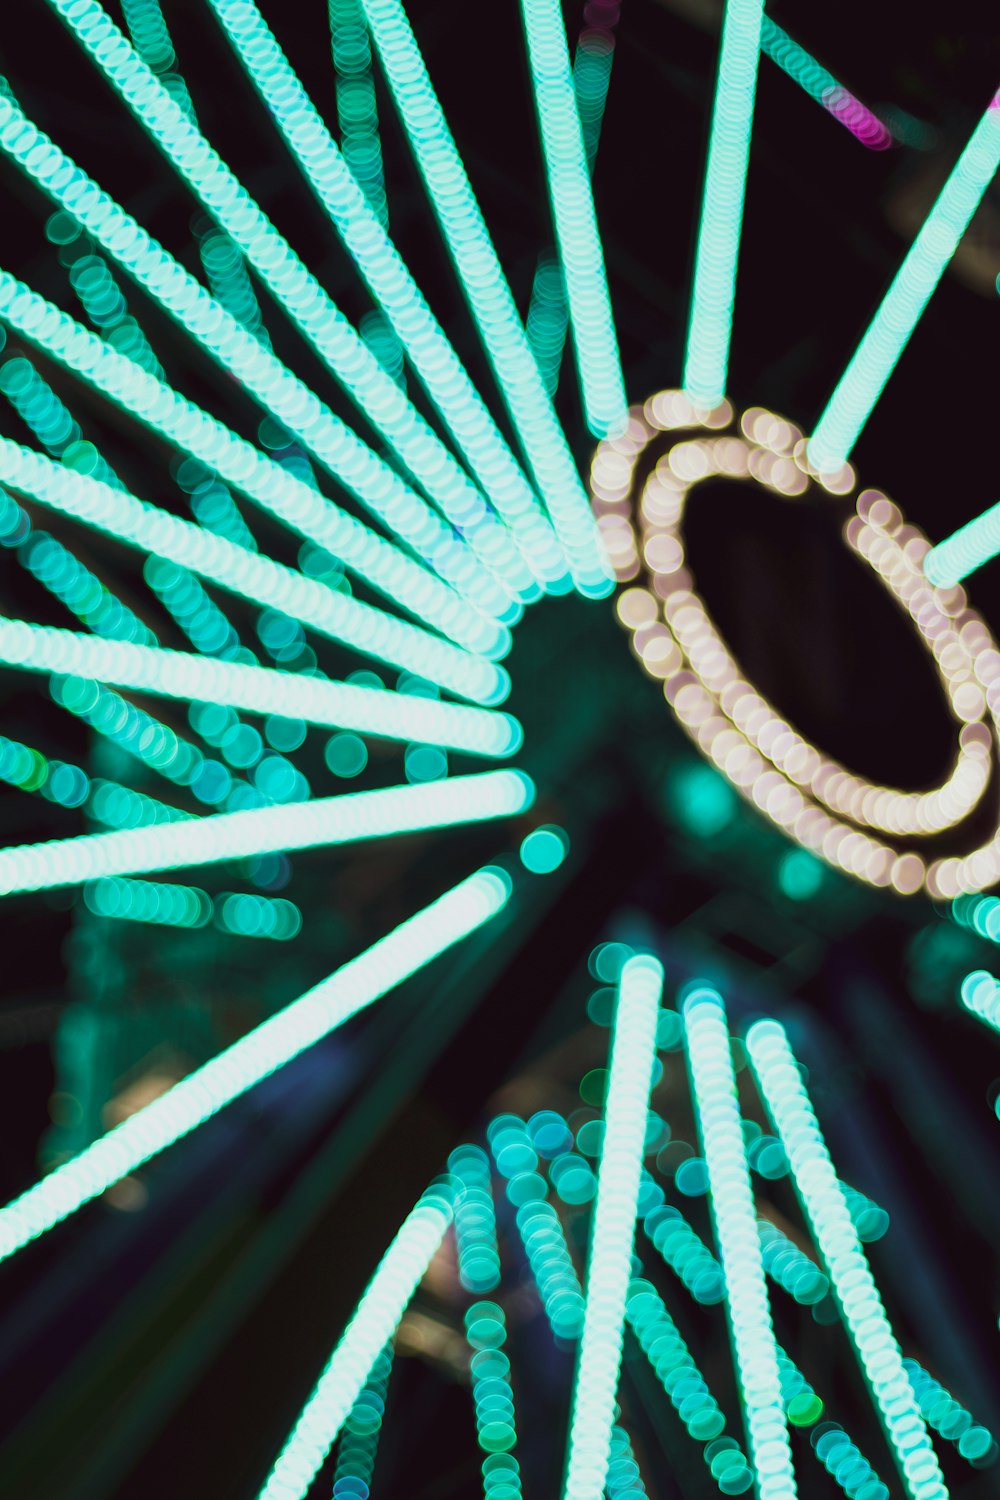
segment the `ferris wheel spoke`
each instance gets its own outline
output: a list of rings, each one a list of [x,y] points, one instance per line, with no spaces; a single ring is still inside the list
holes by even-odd
[[[986,191],[1000,166],[1000,91],[979,122],[918,233],[821,416],[808,446],[808,456],[820,473],[833,472],[846,462]]]
[[[522,737],[519,723],[506,713],[316,677],[122,640],[98,638],[68,630],[0,617],[0,663],[32,670],[93,678],[137,691],[184,700],[223,704],[260,714],[277,715],[394,740],[432,744],[476,755],[505,758],[519,747]]]
[[[363,0],[365,12],[395,103],[477,327],[520,440],[538,491],[544,501],[569,562],[575,586],[586,595],[604,597],[612,584],[591,512],[565,437],[546,392],[495,249],[402,5],[396,0]]]
[[[763,0],[727,0],[723,29],[695,263],[683,380],[684,390],[698,408],[715,408],[725,396],[731,339],[736,278],[758,70]]]
[[[627,420],[627,400],[600,236],[598,230],[588,165],[561,10],[555,0],[522,0],[522,12],[550,197],[588,426],[599,439],[620,431]]]
[[[511,889],[508,876],[488,866],[462,881],[219,1054],[0,1209],[0,1260],[6,1259],[198,1127],[242,1095],[496,916],[506,905]]]
[[[442,687],[479,702],[496,703],[506,696],[510,678],[499,665],[339,592],[282,564],[243,547],[90,476],[73,473],[51,459],[0,437],[0,480],[40,503],[140,550],[166,559],[254,603],[280,610],[352,649],[421,675]]]

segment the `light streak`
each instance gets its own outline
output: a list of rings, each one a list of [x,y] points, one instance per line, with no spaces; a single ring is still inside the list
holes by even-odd
[[[309,271],[193,123],[94,0],[48,0],[179,173],[232,238],[292,320],[364,414],[465,539],[483,567],[480,585],[486,589],[494,570],[491,554],[505,546],[505,539],[467,475]],[[416,496],[411,496],[411,541],[433,518]],[[493,583],[492,594],[502,598],[501,587]],[[467,583],[475,577],[476,570],[468,569]]]
[[[236,51],[263,98],[311,187],[331,218],[372,293],[479,482],[520,545],[520,558],[505,553],[507,573],[520,594],[530,593],[532,572],[542,585],[563,576],[565,565],[553,532],[484,403],[391,240],[376,209],[369,204],[315,108],[255,6],[247,0],[209,0]],[[367,37],[359,7],[357,31]]]
[[[1000,164],[1000,96],[998,92],[976,127],[911,246],[823,412],[807,447],[810,460],[820,473],[835,470],[846,461]]]
[[[6,1259],[195,1128],[498,914],[509,900],[510,882],[503,873],[487,866],[403,922],[328,977],[79,1153],[0,1210],[0,1260]]]
[[[932,548],[924,558],[924,572],[929,581],[938,587],[949,588],[971,575],[1000,553],[1000,501],[959,528],[947,538]]]
[[[607,1471],[622,1350],[624,1316],[630,1276],[636,1214],[663,976],[662,967],[654,958],[641,954],[628,960],[621,971],[613,1034],[604,1132],[587,1272],[584,1320],[574,1387],[567,1464],[563,1490],[564,1500],[602,1500]]]
[[[712,409],[725,397],[737,270],[758,67],[763,0],[727,0],[723,29],[696,258],[683,378],[684,391],[699,408]]]
[[[961,1001],[966,1010],[996,1032],[1000,1034],[1000,983],[988,971],[980,970],[969,973],[962,982],[960,992]]]
[[[508,714],[311,676],[124,641],[104,640],[77,632],[0,617],[0,662],[30,670],[86,677],[143,692],[185,700],[223,704],[261,714],[275,714],[333,728],[343,728],[390,739],[439,745],[477,755],[506,756],[518,749],[523,736],[519,724]]]
[[[139,874],[192,867],[261,854],[315,848],[506,817],[524,811],[533,801],[534,786],[522,772],[495,771],[464,777],[343,794],[296,803],[249,808],[163,824],[89,834],[31,844],[7,846],[0,851],[0,896],[77,884],[100,877]]]
[[[496,590],[463,543],[456,541],[450,528],[309,389],[251,335],[127,213],[32,123],[10,96],[0,95],[0,148],[65,211],[71,214],[211,358],[228,370],[266,411],[291,431],[368,510],[402,538],[462,595],[503,614],[510,607],[506,595],[495,599]]]
[[[400,0],[363,0],[366,16],[398,110],[473,315],[529,463],[538,491],[548,508],[578,589],[589,596],[604,597],[610,591],[607,567],[568,446],[544,388],[506,279]]]
[[[452,1221],[453,1195],[444,1187],[428,1190],[404,1222],[387,1251],[284,1446],[260,1494],[260,1500],[303,1500],[388,1339],[392,1336]]]
[[[896,1342],[813,1109],[783,1028],[775,1021],[761,1021],[750,1027],[745,1040],[751,1063],[769,1113],[789,1159],[792,1178],[829,1276],[849,1333],[875,1401],[910,1500],[946,1500],[948,1492]]]
[[[769,17],[765,15],[762,22],[761,35],[761,50],[775,62],[780,68],[869,149],[879,151],[887,149],[893,145],[893,134],[875,115],[844,87],[803,48]]]
[[[382,611],[355,600],[317,581],[90,476],[76,474],[42,455],[0,437],[0,479],[32,499],[105,532],[145,552],[157,554],[242,597],[294,616],[314,629],[361,652],[402,667],[479,702],[500,702],[510,684],[506,670]]]
[[[726,1289],[726,1303],[752,1461],[757,1474],[760,1500],[797,1495],[779,1367],[741,1120],[725,1009],[721,996],[708,988],[695,990],[684,1002],[683,1015],[693,1096],[709,1178],[712,1209]]]
[[[588,427],[600,439],[621,431],[627,418],[627,401],[602,249],[562,15],[558,0],[522,0],[522,12],[551,202]]]

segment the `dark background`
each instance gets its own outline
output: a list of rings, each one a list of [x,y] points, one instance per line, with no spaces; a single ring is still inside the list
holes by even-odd
[[[0,1270],[0,1382],[6,1386],[6,1493],[41,1498],[254,1494],[385,1244],[423,1184],[496,1108],[572,1107],[576,1077],[599,1060],[606,1038],[585,1025],[588,952],[608,936],[651,943],[666,959],[671,985],[705,971],[722,982],[738,1019],[767,1008],[793,1027],[841,1174],[890,1208],[894,1226],[872,1263],[901,1341],[987,1424],[1000,1424],[995,1378],[997,1279],[996,1048],[954,1005],[957,978],[993,957],[923,901],[876,896],[828,872],[815,899],[792,903],[778,885],[784,841],[741,806],[712,831],[685,814],[685,787],[699,766],[603,605],[556,599],[528,612],[508,662],[540,804],[523,826],[414,837],[352,851],[298,855],[286,894],[304,909],[303,936],[290,946],[149,927],[102,935],[118,978],[94,1036],[109,1099],[156,1068],[181,1072],[285,1002],[484,859],[515,863],[516,839],[539,817],[569,830],[571,857],[548,881],[519,874],[509,913],[345,1034],[316,1049],[140,1174],[133,1194],[92,1206]],[[738,285],[729,392],[737,406],[768,405],[810,430],[936,191],[997,85],[996,21],[987,8],[844,4],[807,8],[776,3],[772,15],[873,109],[905,111],[914,144],[872,153],[762,58]],[[691,562],[708,602],[748,672],[800,729],[859,772],[904,788],[934,784],[947,766],[952,730],[921,648],[839,541],[841,517],[708,486],[688,519]],[[717,43],[718,7],[700,0],[629,0],[622,15],[594,185],[630,399],[678,383]],[[863,484],[882,487],[935,540],[996,500],[996,334],[1000,204],[994,187],[905,352],[852,457]],[[516,7],[422,0],[408,9],[521,311],[551,229]],[[33,1181],[66,1117],[67,1007],[89,1003],[68,943],[82,922],[71,893],[6,901],[0,911],[7,978],[0,1014],[0,1178],[5,1199]],[[29,114],[197,274],[192,200],[40,0],[0,21],[0,64]],[[167,0],[178,59],[207,134],[352,320],[371,304],[203,4]],[[398,1360],[376,1483],[388,1500],[475,1495],[479,1483],[467,1394],[446,1353],[461,1309],[439,1286],[423,1307],[443,1336],[423,1357]],[[392,234],[495,413],[502,410],[381,80],[377,80]],[[511,1337],[522,1368],[525,1492],[556,1493],[569,1363],[553,1363],[531,1319]],[[651,1496],[707,1496],[712,1480],[663,1403],[629,1363],[625,1387]],[[845,1346],[804,1316],[780,1334],[884,1478],[892,1467]],[[181,510],[167,454],[42,360],[37,363],[137,493]],[[258,418],[248,400],[129,286],[126,295],[173,381],[249,438]],[[5,163],[2,264],[80,316],[43,228],[48,206]],[[324,4],[261,5],[323,115],[336,127]],[[3,673],[5,733],[86,764],[87,733],[28,681]],[[131,558],[41,517],[176,646]],[[17,843],[82,831],[82,817],[3,786],[1,836]],[[261,291],[275,349],[343,415],[361,421]],[[735,1414],[722,1320],[697,1313],[684,1333]],[[7,554],[0,561],[5,612],[72,624]],[[582,467],[590,450],[568,356],[557,405]],[[976,1474],[948,1452],[945,1462],[954,1494],[989,1495],[997,1470]],[[994,563],[972,582],[972,601],[1000,628]],[[313,734],[301,758],[317,792],[335,791]],[[399,751],[384,751],[364,784],[402,780]],[[252,518],[263,549],[291,562],[287,536]],[[810,1458],[802,1493],[836,1492]],[[325,643],[320,662],[333,674],[357,665]],[[779,1183],[774,1200],[797,1223],[792,1195]],[[253,615],[221,603],[250,635]],[[5,406],[3,431],[28,440]],[[583,11],[567,5],[572,38]]]

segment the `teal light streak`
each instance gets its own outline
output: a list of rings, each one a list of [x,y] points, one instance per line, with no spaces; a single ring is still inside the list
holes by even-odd
[[[131,47],[95,0],[48,0],[187,183],[240,248],[292,320],[371,423],[461,534],[482,565],[474,568],[468,549],[453,548],[466,588],[479,586],[498,614],[509,610],[510,599],[492,563],[492,553],[503,545],[501,533],[490,535],[490,514],[462,468],[384,369],[359,335],[193,123]],[[442,549],[451,532],[411,493],[406,539],[415,546],[414,537],[434,523]]]
[[[914,1391],[922,1415],[930,1427],[955,1446],[962,1457],[975,1468],[985,1467],[995,1463],[998,1451],[996,1440],[988,1429],[976,1423],[970,1413],[935,1379],[914,1360],[904,1359],[903,1364]]]
[[[712,408],[722,401],[726,390],[737,268],[759,59],[763,0],[727,0],[723,29],[696,258],[683,379],[684,391],[699,407]]]
[[[628,405],[589,173],[561,8],[557,0],[520,0],[551,203],[566,292],[587,423],[592,434],[600,439],[620,432],[626,423]]]
[[[228,370],[267,412],[286,426],[369,511],[404,540],[462,594],[484,608],[492,604],[498,614],[508,610],[506,598],[494,599],[495,586],[443,520],[430,508],[299,380],[218,304],[193,277],[40,131],[9,96],[0,96],[0,149],[105,247],[108,253],[167,311],[210,356]]]
[[[507,714],[299,674],[124,641],[106,640],[54,627],[0,617],[0,662],[28,670],[80,676],[156,695],[229,706],[409,742],[414,740],[488,756],[508,756],[518,749],[523,736],[518,722]]]
[[[966,1010],[1000,1034],[1000,983],[988,971],[980,970],[969,974],[962,982],[960,993],[962,1003]]]
[[[808,444],[808,458],[821,473],[839,469],[847,459],[1000,164],[1000,92],[980,120],[917,235],[833,393]]]
[[[19,333],[130,414],[204,464],[210,473],[219,473],[269,514],[338,558],[384,596],[469,649],[502,655],[509,646],[509,632],[500,624],[479,614],[433,573],[320,494],[312,485],[266,456],[186,398],[101,341],[59,309],[7,273],[0,270],[0,315]]]
[[[525,810],[534,798],[534,786],[522,772],[499,771],[412,786],[407,785],[343,794],[296,803],[253,807],[160,825],[82,835],[76,837],[0,849],[0,896],[76,884],[105,875],[132,875],[198,866],[265,853],[322,847],[509,816]]]
[[[574,1387],[564,1491],[564,1500],[601,1500],[607,1473],[621,1359],[626,1302],[631,1272],[632,1251],[663,977],[662,966],[651,956],[638,955],[625,962],[620,977],[611,1051],[603,1146],[600,1163],[587,1270],[584,1320]]]
[[[523,447],[538,491],[548,508],[578,589],[589,596],[604,597],[611,591],[611,580],[586,495],[564,436],[544,388],[506,279],[400,0],[363,0],[366,16],[397,107],[476,324]]]
[[[102,877],[85,884],[83,890],[84,903],[90,911],[100,916],[114,919],[185,928],[198,928],[206,926],[212,918],[212,899],[205,891],[195,887],[166,883],[109,877]]]
[[[148,553],[155,553],[257,604],[293,614],[318,631],[361,652],[412,671],[458,693],[481,702],[497,702],[506,696],[510,681],[505,669],[305,576],[91,477],[74,473],[33,451],[0,437],[0,479],[37,501]]]
[[[452,1218],[453,1194],[443,1186],[429,1189],[408,1216],[387,1251],[284,1446],[260,1494],[260,1500],[303,1500],[366,1382],[381,1351],[398,1326],[404,1312],[439,1247]]]
[[[335,85],[342,154],[349,169],[382,226],[388,229],[388,212],[370,43],[359,0],[329,0],[328,8],[331,36],[331,50],[336,74]]]
[[[783,1028],[774,1020],[755,1023],[747,1033],[746,1046],[766,1106],[789,1159],[792,1178],[826,1268],[863,1371],[871,1389],[910,1500],[946,1500],[948,1492],[896,1342],[806,1090]]]
[[[719,993],[703,987],[692,992],[684,1002],[683,1015],[693,1096],[709,1178],[712,1210],[726,1290],[726,1303],[752,1462],[757,1474],[759,1500],[784,1500],[797,1494],[775,1341],[741,1119],[725,1007]]]
[[[512,555],[509,539],[494,538],[497,547],[503,546],[509,576],[525,598],[538,591],[531,574],[543,585],[560,578],[566,569],[554,534],[490,414],[371,205],[257,9],[249,0],[211,0],[215,11],[319,201],[325,209],[482,488],[511,528],[521,556]],[[359,10],[359,30],[367,42]]]
[[[337,1457],[334,1479],[336,1497],[369,1493],[376,1459],[388,1384],[393,1362],[393,1348],[390,1341],[378,1357],[363,1388],[345,1419]],[[366,1487],[364,1492],[357,1490],[358,1481]]]
[[[760,49],[807,93],[870,149],[881,150],[891,146],[893,137],[885,125],[852,95],[813,57],[769,17],[765,15],[762,22]]]
[[[187,1134],[265,1078],[411,976],[500,912],[509,898],[510,882],[501,871],[482,869],[409,918],[321,982],[71,1159],[0,1210],[0,1259],[7,1258]],[[388,1328],[377,1342],[347,1407],[393,1328]],[[451,1216],[439,1213],[442,1236]]]
[[[500,1282],[500,1263],[495,1212],[488,1157],[480,1147],[465,1144],[452,1152],[448,1161],[449,1169],[461,1186],[456,1206],[455,1227],[459,1277],[466,1290],[477,1296],[494,1290]]]
[[[475,1302],[465,1312],[466,1337],[474,1351],[470,1363],[478,1444],[488,1456],[482,1467],[485,1500],[491,1500],[493,1486],[492,1475],[502,1467],[504,1485],[510,1489],[509,1500],[521,1495],[519,1464],[513,1452],[517,1442],[517,1434],[514,1397],[510,1377],[510,1361],[501,1349],[507,1338],[504,1312],[497,1303]]]
[[[959,528],[950,536],[932,548],[925,556],[923,566],[925,575],[933,585],[947,589],[968,577],[1000,553],[1000,501],[981,514]]]

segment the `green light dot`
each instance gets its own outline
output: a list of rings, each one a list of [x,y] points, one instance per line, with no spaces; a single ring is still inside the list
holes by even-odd
[[[824,872],[821,862],[805,850],[789,850],[783,857],[779,865],[777,878],[780,889],[789,899],[797,901],[806,900],[817,894],[823,884]]]
[[[596,978],[607,984],[612,985],[617,983],[623,966],[633,954],[633,950],[626,944],[618,942],[610,942],[599,945],[592,953],[589,962],[589,967]]]
[[[521,842],[519,853],[522,863],[526,869],[535,874],[550,874],[563,863],[569,851],[569,839],[564,830],[555,825],[545,825],[531,831]]]
[[[823,1402],[815,1393],[803,1392],[792,1398],[787,1407],[787,1413],[788,1419],[793,1425],[803,1427],[811,1425],[818,1420],[823,1410]]]
[[[585,1074],[579,1085],[579,1093],[582,1100],[587,1104],[597,1107],[603,1106],[606,1100],[609,1077],[609,1071],[605,1068],[596,1068]]]
[[[324,752],[326,763],[331,772],[338,777],[352,778],[362,773],[368,763],[368,753],[365,744],[358,736],[348,733],[333,735],[327,743]]]

